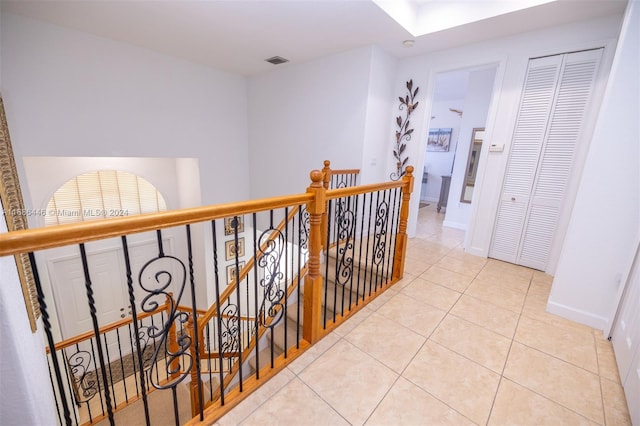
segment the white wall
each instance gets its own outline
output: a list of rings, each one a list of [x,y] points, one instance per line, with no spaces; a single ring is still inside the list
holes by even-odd
[[[486,257],[490,243],[500,189],[505,170],[521,90],[528,59],[533,57],[602,46],[618,37],[621,19],[619,15],[531,32],[405,59],[399,62],[395,89],[400,91],[405,81],[412,78],[425,88],[419,100],[430,99],[437,72],[498,63],[495,106],[489,112],[485,137],[494,143],[505,144],[505,151],[489,154],[486,147],[481,153],[473,204],[465,245],[467,252]],[[416,136],[420,142],[409,146],[409,156],[416,159],[415,165],[420,170],[423,165],[429,115],[434,115],[425,107],[413,120]],[[408,234],[414,236],[416,223],[419,197],[412,197]],[[386,166],[391,171],[395,164],[390,156]]]
[[[548,304],[549,311],[604,330],[612,319],[622,283],[631,266],[634,250],[640,238],[640,131],[638,122],[640,91],[639,79],[640,71],[640,11],[637,3],[631,7],[632,2],[628,8],[600,113],[597,121],[559,262]]]
[[[45,353],[43,328],[42,321],[39,321],[37,332],[32,334],[21,289],[15,261],[12,256],[0,258],[0,342],[0,392],[0,424],[5,425],[40,425],[51,424],[56,417]],[[4,218],[0,222],[0,233],[8,232]]]
[[[388,111],[389,102],[397,97],[393,93],[397,59],[390,56],[379,48],[373,47],[371,54],[370,73],[365,122],[363,154],[360,177],[360,183],[374,183],[388,181],[389,177],[385,172],[386,157],[391,155],[396,138],[388,139],[389,130],[395,123],[393,116],[389,116]],[[357,167],[353,165],[347,167]]]
[[[24,176],[21,158],[25,156],[126,157],[191,157],[200,160],[202,203],[209,204],[247,199],[249,194],[246,83],[244,78],[122,43],[6,13],[2,16],[2,92],[20,175]]]
[[[469,81],[466,95],[464,101],[463,115],[460,124],[460,130],[456,150],[446,214],[443,225],[460,229],[466,230],[471,212],[471,204],[461,202],[461,193],[466,180],[467,164],[470,148],[473,128],[485,128],[487,115],[492,94],[496,68],[491,68],[484,70],[470,72]]]
[[[310,183],[309,171],[323,168],[322,160],[329,159],[332,163],[332,168],[361,168],[365,135],[365,123],[371,119],[367,114],[370,74],[373,48],[362,48],[302,64],[291,66],[249,79],[249,133],[250,143],[249,162],[252,174],[251,197],[256,198],[303,192]],[[378,83],[374,84],[385,93],[385,89]]]

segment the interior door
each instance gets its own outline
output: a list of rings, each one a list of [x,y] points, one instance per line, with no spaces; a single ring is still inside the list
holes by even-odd
[[[589,104],[600,60],[602,49],[531,59],[530,60],[503,185],[489,257],[544,270],[546,266],[572,170],[575,151],[580,140],[582,124]]]
[[[89,307],[82,262],[79,255],[53,260],[50,264],[50,272],[54,288],[54,294],[63,338],[67,339],[94,330]],[[87,259],[95,304],[96,315],[99,326],[107,325],[126,317],[128,310],[128,297],[124,278],[125,274],[121,258],[115,250],[107,250],[99,252],[87,254]],[[107,342],[107,349],[110,360],[118,359],[119,350],[117,340],[114,335],[109,335]],[[89,345],[82,350],[96,350]]]

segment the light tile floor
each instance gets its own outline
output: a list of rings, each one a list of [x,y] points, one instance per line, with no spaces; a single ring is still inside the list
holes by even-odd
[[[601,332],[544,312],[553,278],[537,271],[499,261],[467,255],[461,248],[463,232],[442,226],[443,214],[437,214],[433,205],[420,209],[417,236],[409,241],[405,278],[325,338],[219,421],[219,425],[494,425],[629,425],[630,421],[611,346]]]

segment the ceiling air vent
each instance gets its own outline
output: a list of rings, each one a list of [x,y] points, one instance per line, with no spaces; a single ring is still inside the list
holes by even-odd
[[[288,62],[288,59],[283,58],[279,56],[273,56],[273,57],[266,59],[265,60],[265,61],[270,63],[276,65]]]

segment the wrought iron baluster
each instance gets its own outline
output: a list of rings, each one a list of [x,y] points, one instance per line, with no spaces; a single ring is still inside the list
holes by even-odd
[[[356,305],[357,307],[359,302],[361,296],[363,300],[364,301],[366,281],[366,263],[365,263],[363,284],[362,293],[360,297],[361,291],[361,274],[363,271],[363,244],[365,237],[364,231],[365,215],[366,197],[366,193],[361,195],[362,199],[362,214],[360,220],[360,230],[359,247],[358,251],[359,255],[358,261],[359,267],[358,269],[356,299]],[[366,262],[366,255],[364,261]],[[361,198],[358,196],[358,200]]]
[[[254,327],[256,336],[255,350],[256,370],[256,379],[259,379],[260,375],[259,350],[259,339],[257,338],[259,330],[259,320],[260,322],[258,295],[258,265],[254,265],[253,271],[254,277],[254,309],[255,323]],[[257,216],[255,212],[252,214],[253,242],[253,260],[258,258],[257,252],[258,250],[257,229]]]
[[[54,339],[52,334],[48,311],[37,268],[34,254],[31,252],[28,254],[33,272],[33,277],[36,290],[46,337],[52,359],[56,381],[60,394],[60,398],[62,402],[64,419],[67,425],[71,425],[72,423],[69,408],[66,397],[66,393],[64,390],[60,366],[56,355]]]
[[[220,302],[219,264],[218,257],[218,251],[216,231],[216,223],[215,220],[211,222],[212,231],[213,253],[214,271],[215,293],[217,311],[216,320],[217,318],[218,336],[218,353],[219,365],[222,366],[223,362],[223,346],[222,339],[223,335],[222,328],[222,318],[221,318],[223,311]],[[224,380],[223,369],[220,367],[219,376],[220,395],[221,405],[225,405]]]
[[[195,338],[195,342],[190,342],[195,345],[196,361],[195,359],[198,382],[199,413],[201,422],[204,419],[203,412],[203,407],[204,403],[203,399],[202,384],[200,358],[200,349],[198,319],[196,296],[194,271],[193,264],[193,257],[191,233],[191,227],[188,223],[186,227],[188,254],[189,276],[191,294],[192,312]],[[176,425],[179,425],[178,405],[175,386],[173,387],[174,397],[174,405],[176,420]]]
[[[139,374],[140,382],[140,388],[142,392],[142,396],[146,425],[150,426],[150,419],[149,408],[145,383],[143,359],[143,355],[139,340],[140,330],[137,317],[137,310],[133,284],[133,280],[132,271],[126,236],[122,236],[121,239],[123,250],[126,271],[128,292],[132,315],[132,322],[135,335],[135,349],[137,354],[138,366],[138,372],[135,371],[136,368],[135,357],[133,359],[134,371],[134,375],[136,383],[136,390],[138,394],[138,385],[137,374]],[[131,339],[132,347],[133,350],[133,339]],[[131,332],[131,328],[129,325],[129,329]]]
[[[114,408],[116,405],[117,407],[117,403],[115,391],[113,380],[113,374],[110,361],[110,357],[109,350],[106,333],[105,332],[102,336],[104,341],[104,345],[106,354],[107,362],[105,368],[108,368],[109,373],[108,375],[111,387],[110,387],[113,399]]]
[[[325,248],[324,246],[325,256],[325,272],[323,280],[324,303],[323,316],[323,328],[326,329],[327,323],[327,310],[329,309],[328,304],[328,294],[329,262],[330,253],[331,235],[331,223],[333,219],[330,214],[332,210],[332,200],[329,200],[327,210],[327,237],[326,239],[327,243]],[[335,321],[335,306],[334,308],[333,320]]]
[[[283,316],[284,320],[283,326],[284,328],[284,358],[287,359],[288,349],[288,333],[287,320],[288,282],[288,273],[287,262],[289,250],[288,249],[289,246],[288,241],[289,222],[287,221],[285,224],[284,233],[285,231],[284,240],[284,257],[285,261],[284,282],[284,304],[283,308],[284,312]],[[285,206],[284,213],[285,221],[289,216],[289,208]]]
[[[53,392],[54,400],[56,408],[56,412],[59,424],[62,424],[62,419],[60,411],[60,404],[58,400],[57,394],[55,390],[55,386],[52,372],[51,371],[51,366],[49,360],[48,360],[47,364],[50,381]],[[67,380],[69,380],[68,377],[68,372],[67,375]],[[78,423],[76,417],[76,423]]]
[[[366,253],[365,276],[365,288],[366,286],[366,276],[369,271],[369,289],[368,296],[371,296],[372,292],[373,270],[373,259],[371,265],[371,270],[369,270],[369,255],[371,244],[371,237],[372,229],[371,224],[373,213],[372,209],[373,205],[373,193],[369,193],[369,210],[368,215],[367,236]]]
[[[87,298],[89,305],[89,309],[93,327],[94,335],[96,339],[96,343],[100,365],[103,383],[106,407],[110,424],[113,426],[115,423],[109,390],[109,386],[107,380],[103,351],[101,342],[99,336],[100,336],[98,320],[97,319],[94,295],[90,275],[84,242],[79,245],[81,256],[85,281],[85,286],[87,294]]]
[[[122,379],[125,397],[125,400],[128,404],[128,394],[126,382],[126,375],[123,358],[122,348],[121,344],[120,333],[119,334],[120,327],[119,327],[115,329],[116,335],[116,337],[118,345],[118,350]]]

